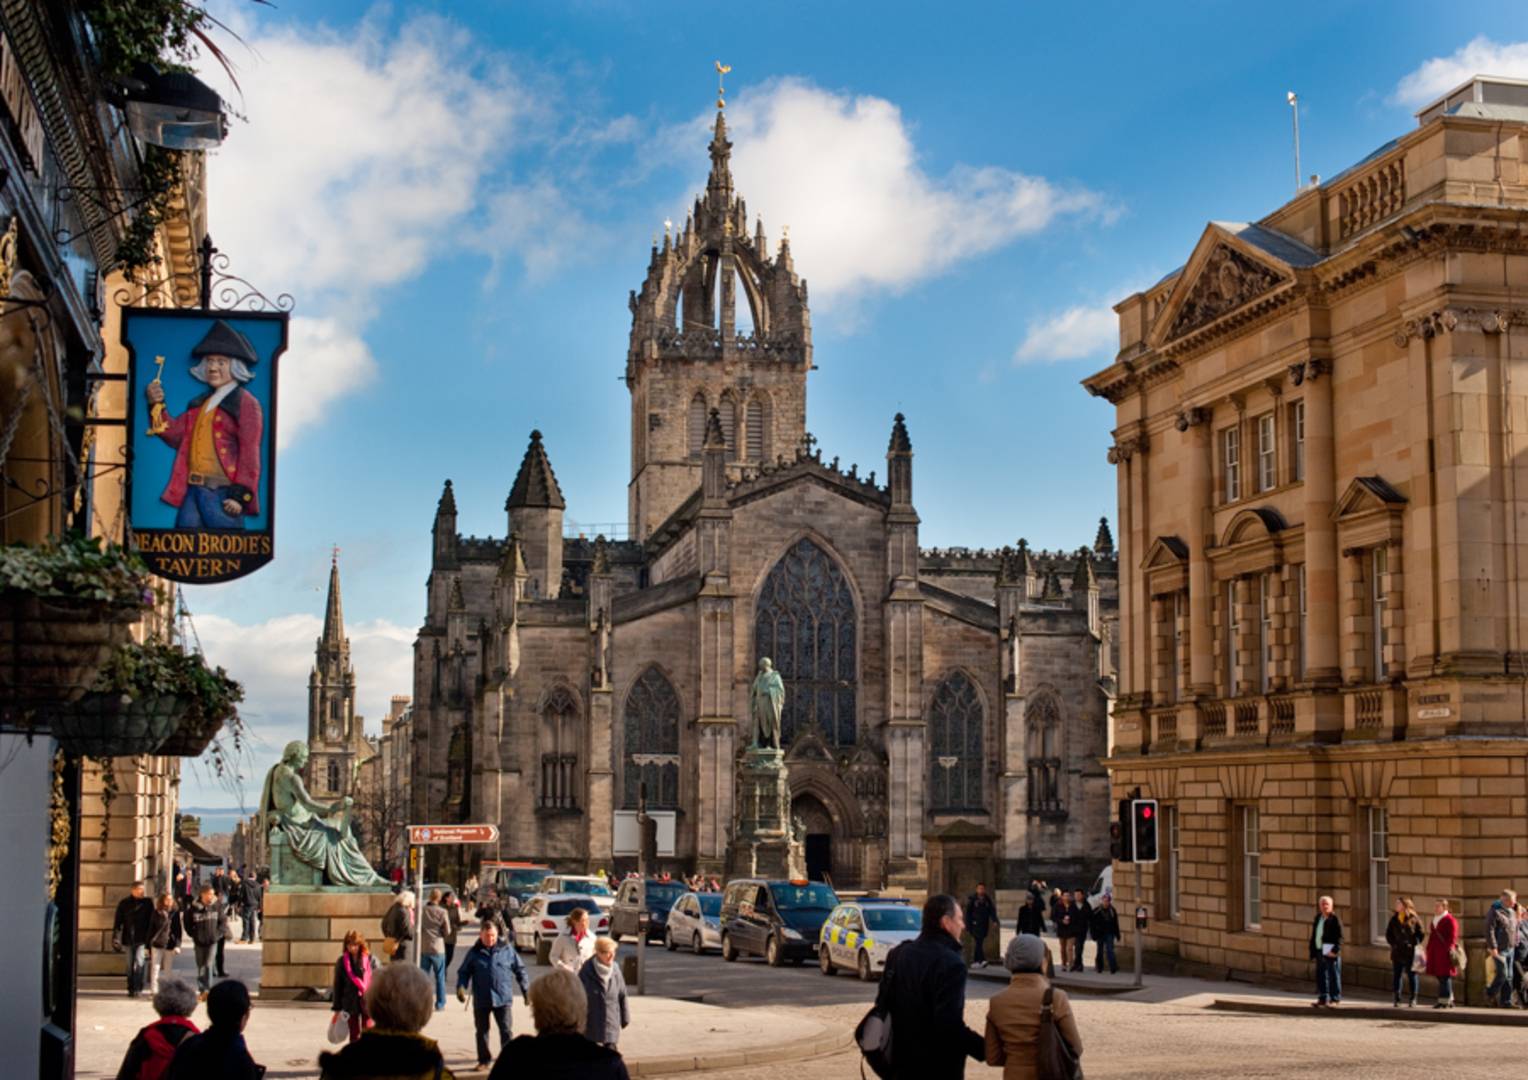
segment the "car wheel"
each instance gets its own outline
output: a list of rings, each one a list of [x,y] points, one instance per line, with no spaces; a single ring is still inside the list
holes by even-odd
[[[765,956],[770,967],[781,967],[783,960],[783,955],[777,936],[771,935],[766,941]]]
[[[664,940],[665,947],[667,951],[672,952],[676,950],[677,946],[671,930],[665,931]]]
[[[828,945],[823,945],[820,949],[820,968],[824,976],[833,976],[835,972]]]
[[[737,960],[738,954],[734,946],[730,935],[724,934],[722,938],[722,956],[725,962],[733,962]]]
[[[872,970],[869,956],[867,951],[861,950],[858,957],[858,976],[861,981],[868,982],[873,980]]]

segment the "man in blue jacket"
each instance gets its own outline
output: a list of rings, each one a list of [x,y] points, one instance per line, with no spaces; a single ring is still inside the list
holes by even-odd
[[[486,1068],[494,1063],[489,1051],[489,1017],[494,1019],[499,1033],[501,1053],[511,1040],[510,1011],[513,993],[512,979],[518,984],[523,997],[527,995],[529,982],[524,965],[515,949],[510,944],[499,942],[496,924],[486,921],[481,927],[479,939],[465,955],[458,970],[457,999],[465,1001],[470,982],[475,1023],[478,1068]]]
[[[935,895],[924,904],[919,938],[896,946],[889,955],[875,1003],[890,1013],[893,1034],[892,1067],[897,1080],[950,1080],[964,1076],[965,1059],[985,1060],[984,1038],[964,1024],[966,972],[960,941],[965,922],[959,903],[950,895]]]

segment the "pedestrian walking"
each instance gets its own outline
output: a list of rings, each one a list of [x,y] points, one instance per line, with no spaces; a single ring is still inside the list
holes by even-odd
[[[266,1068],[255,1063],[248,1051],[243,1035],[251,1010],[251,1000],[247,987],[240,981],[231,979],[217,984],[205,998],[209,1026],[205,1031],[185,1038],[178,1047],[167,1076],[168,1080],[262,1080]]]
[[[159,1019],[141,1029],[129,1044],[117,1076],[117,1080],[160,1080],[166,1075],[179,1044],[187,1038],[197,1034],[199,1029],[189,1018],[198,1003],[197,994],[193,986],[183,979],[168,977],[162,980],[152,996],[153,1007]]]
[[[965,925],[961,908],[953,896],[935,895],[924,903],[919,936],[890,950],[875,1003],[890,1016],[894,1040],[893,1076],[901,1080],[941,1080],[964,1077],[966,1057],[983,1061],[986,1048],[982,1037],[963,1022],[967,973],[959,941]]]
[[[394,963],[374,976],[365,995],[365,1007],[375,1024],[338,1051],[319,1053],[320,1080],[454,1080],[454,1074],[446,1067],[438,1043],[420,1033],[433,1014],[434,989],[430,979],[419,967]]]
[[[1045,927],[1044,902],[1043,895],[1031,891],[1026,896],[1025,902],[1019,909],[1016,922],[1018,934],[1028,934],[1038,937],[1044,933]]]
[[[150,952],[148,960],[150,994],[156,993],[162,976],[168,976],[172,969],[174,957],[178,952],[183,938],[183,927],[182,914],[170,892],[162,893],[154,907],[148,941]]]
[[[974,940],[973,964],[981,969],[987,966],[985,940],[989,930],[998,923],[997,909],[987,891],[985,883],[978,883],[974,893],[969,896],[965,904],[964,916],[968,930]]]
[[[1309,956],[1315,962],[1317,999],[1312,1007],[1334,1007],[1341,1002],[1341,951],[1343,932],[1341,920],[1334,912],[1332,897],[1323,895],[1318,901],[1318,910],[1313,920],[1309,941]]]
[[[242,888],[243,924],[242,942],[254,944],[259,940],[259,932],[262,915],[264,887],[255,877],[245,877]]]
[[[443,904],[448,917],[449,927],[444,939],[445,947],[445,967],[448,971],[453,960],[459,933],[464,921],[460,902],[455,892],[447,892],[444,897]]]
[[[480,923],[493,922],[498,932],[499,939],[506,942],[510,941],[509,927],[496,893],[491,894],[477,912]]]
[[[588,1012],[587,998],[579,977],[559,967],[536,979],[530,990],[528,999],[536,1032],[535,1036],[523,1035],[514,1039],[504,1050],[487,1080],[520,1080],[526,1076],[538,1080],[629,1080],[629,1074],[619,1052],[587,1039],[582,1032]]]
[[[434,888],[430,893],[420,920],[420,966],[432,979],[435,985],[436,1011],[444,1010],[446,1001],[445,973],[447,964],[445,940],[450,930],[449,916],[441,903],[442,891]]]
[[[1452,988],[1453,979],[1460,974],[1459,960],[1462,950],[1457,953],[1459,938],[1459,924],[1449,910],[1449,903],[1447,899],[1440,898],[1435,901],[1435,911],[1425,943],[1425,973],[1438,979],[1438,996],[1433,1008],[1445,1009],[1454,1007]]]
[[[1004,965],[1013,974],[1009,986],[991,998],[985,1028],[985,1060],[988,1065],[1003,1067],[1004,1080],[1037,1080],[1042,1010],[1049,994],[1053,1019],[1074,1054],[1080,1057],[1083,1047],[1067,994],[1052,988],[1043,970],[1048,951],[1039,936],[1020,934],[1011,939],[1005,952]]]
[[[553,966],[566,970],[577,976],[583,965],[593,955],[595,940],[588,926],[588,912],[581,908],[576,908],[567,914],[565,927],[552,942],[550,960]]]
[[[402,891],[381,919],[381,929],[384,936],[384,953],[390,962],[406,962],[408,958],[408,944],[413,938],[413,911],[415,900],[413,892]]]
[[[217,895],[211,882],[202,885],[197,901],[193,902],[185,917],[185,932],[192,940],[197,973],[198,987],[204,1000],[212,986],[214,957],[216,949],[226,931],[226,914],[223,902]]]
[[[467,899],[469,903],[475,902],[480,885],[478,876],[474,873],[468,876],[463,889],[463,894]]]
[[[141,880],[131,884],[129,895],[120,900],[115,911],[112,932],[112,946],[114,951],[127,953],[127,992],[129,997],[138,998],[149,979],[149,963],[150,935],[155,903],[145,895],[145,885]]]
[[[1081,972],[1084,968],[1085,945],[1089,935],[1092,910],[1089,904],[1084,890],[1078,889],[1073,892],[1073,924],[1074,934],[1071,970]]]
[[[1517,1003],[1520,1008],[1528,1008],[1528,911],[1520,901],[1517,907],[1518,931],[1518,940],[1513,963],[1513,980]]]
[[[1415,963],[1417,949],[1425,939],[1425,931],[1420,917],[1409,898],[1396,898],[1393,914],[1387,925],[1385,935],[1389,947],[1392,966],[1393,1005],[1399,1007],[1402,1002],[1402,981],[1409,983],[1408,1007],[1415,1007],[1418,994],[1418,974]]]
[[[1516,893],[1510,889],[1504,889],[1488,911],[1485,920],[1486,947],[1494,969],[1486,991],[1487,1003],[1503,1007],[1512,1007],[1512,972],[1520,930],[1518,923]]]
[[[350,1042],[356,1042],[373,1021],[367,1010],[366,995],[377,969],[376,961],[370,953],[368,942],[359,930],[349,930],[344,937],[341,956],[336,961],[331,999],[334,1015],[345,1013]]]
[[[516,950],[510,945],[499,940],[496,925],[486,921],[480,928],[479,939],[466,953],[457,974],[457,997],[465,1001],[470,986],[476,1033],[477,1062],[480,1068],[487,1067],[493,1060],[489,1051],[489,1023],[491,1018],[498,1028],[501,1055],[511,1040],[511,1009],[514,985],[518,983],[522,996],[528,992],[529,984],[525,968]]]
[[[630,1024],[626,987],[622,973],[615,963],[616,943],[609,937],[600,937],[595,942],[593,954],[580,970],[578,977],[587,998],[587,1016],[584,1032],[586,1038],[610,1049],[616,1049],[622,1029]]]
[[[1118,968],[1115,952],[1115,945],[1120,936],[1120,930],[1117,911],[1112,904],[1112,896],[1106,892],[1101,898],[1099,906],[1092,911],[1089,921],[1090,934],[1095,942],[1095,972],[1102,974],[1106,955],[1110,974],[1118,974]]]
[[[1061,951],[1062,970],[1070,970],[1076,945],[1075,928],[1077,917],[1070,895],[1061,892],[1055,900],[1053,908],[1055,929]]]
[[[1053,931],[1060,941],[1061,913],[1066,903],[1066,895],[1060,888],[1056,888],[1051,891],[1049,902],[1049,907]]]
[[[237,880],[237,873],[231,871],[222,878],[223,889],[218,895],[224,906],[223,926],[215,947],[215,963],[214,967],[216,978],[227,978],[225,956],[226,942],[234,936],[233,929],[233,920],[241,920],[241,888]]]
[[[226,899],[227,889],[227,878],[223,867],[219,865],[214,868],[212,876],[210,880],[215,892],[220,899]]]

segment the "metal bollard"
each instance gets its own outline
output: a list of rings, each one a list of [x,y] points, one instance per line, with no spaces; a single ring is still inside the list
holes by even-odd
[[[637,983],[638,959],[633,953],[622,958],[621,967],[624,980],[629,987],[634,987]]]

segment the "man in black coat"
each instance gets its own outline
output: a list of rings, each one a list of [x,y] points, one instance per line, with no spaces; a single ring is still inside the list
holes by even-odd
[[[1343,933],[1341,921],[1335,914],[1333,899],[1329,896],[1321,896],[1318,902],[1318,911],[1313,920],[1309,943],[1309,955],[1316,965],[1317,1001],[1312,1004],[1317,1008],[1335,1006],[1341,1001],[1341,949]]]
[[[210,882],[201,886],[199,897],[188,909],[183,921],[185,934],[193,941],[199,989],[204,996],[211,988],[214,971],[214,955],[227,930],[227,912],[225,906]]]
[[[1071,971],[1084,971],[1084,949],[1089,933],[1092,910],[1087,901],[1085,890],[1074,890],[1072,910],[1073,918],[1074,941]]]
[[[959,903],[949,895],[935,895],[924,904],[920,937],[895,947],[889,954],[875,1004],[889,1013],[893,1035],[893,1075],[902,1080],[940,1080],[963,1077],[966,1057],[984,1061],[985,1050],[983,1036],[964,1025],[966,971],[959,940],[965,924]]]
[[[1102,897],[1099,906],[1091,910],[1089,929],[1095,943],[1095,972],[1102,974],[1106,958],[1111,974],[1117,974],[1118,968],[1115,953],[1115,944],[1120,936],[1120,930],[1117,913],[1112,904],[1112,896],[1106,892]]]
[[[139,997],[148,978],[148,954],[155,903],[146,896],[144,882],[138,881],[131,886],[129,895],[121,900],[116,909],[113,926],[112,946],[115,951],[127,953],[127,989],[129,997]]]
[[[1042,894],[1031,891],[1026,896],[1025,903],[1020,907],[1017,917],[1017,933],[1028,934],[1038,937],[1042,936],[1045,928],[1045,923]]]
[[[262,912],[263,886],[252,877],[245,877],[242,885],[243,931],[242,942],[253,943],[258,940],[259,924]]]
[[[985,948],[985,939],[990,930],[998,924],[998,917],[996,908],[983,883],[978,883],[975,892],[968,897],[964,911],[964,918],[975,944],[973,959],[975,966],[985,968],[987,964]]]

